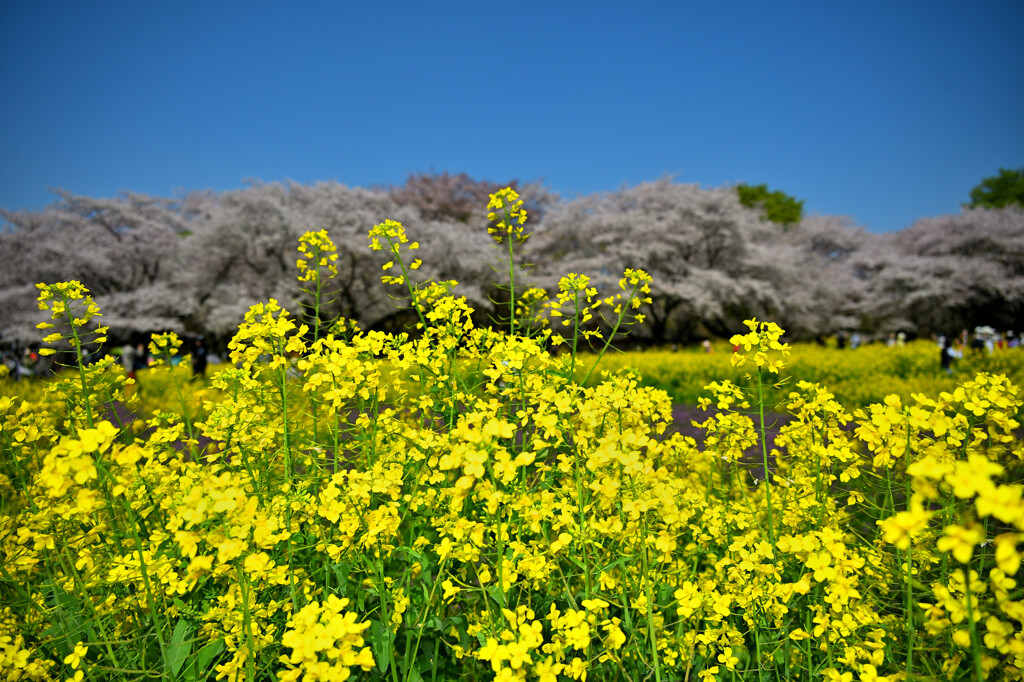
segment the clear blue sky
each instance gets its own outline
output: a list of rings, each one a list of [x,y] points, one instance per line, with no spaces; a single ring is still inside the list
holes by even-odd
[[[186,189],[236,189],[248,180],[340,181],[349,185],[400,184],[410,172],[449,170],[495,181],[540,179],[565,196],[609,190],[670,174],[705,186],[762,182],[804,199],[810,212],[846,215],[874,232],[898,229],[921,217],[957,212],[973,186],[1002,167],[1024,167],[1024,3],[1019,0],[804,2],[343,2],[32,2],[0,0],[0,208],[40,208],[53,201],[49,186],[91,196],[113,196],[125,189],[170,197]]]

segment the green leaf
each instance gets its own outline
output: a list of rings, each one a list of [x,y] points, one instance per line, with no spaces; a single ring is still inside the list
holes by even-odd
[[[586,567],[584,563],[573,555],[571,553],[565,557],[573,564],[582,571],[586,571]]]
[[[74,595],[67,592],[49,581],[44,587],[48,587],[51,591],[51,601],[54,607],[62,611],[63,620],[65,621],[64,626],[69,632],[78,632],[82,627],[82,623],[81,619],[77,614],[84,613],[83,609]],[[61,657],[71,653],[70,650],[60,650]],[[62,643],[58,643],[59,651]],[[65,648],[68,646],[64,643]]]
[[[339,563],[335,564],[332,564],[331,567],[339,583],[338,588],[338,593],[345,593],[348,582],[350,568],[347,563]]]
[[[395,548],[392,552],[394,554],[405,554],[414,562],[418,562],[422,564],[425,560],[423,554],[417,550],[403,546]]]
[[[484,589],[485,593],[493,600],[495,604],[501,608],[505,607],[504,602],[504,595],[499,586],[496,584]]]
[[[44,638],[55,640],[55,645],[59,648],[63,640],[62,636],[63,632],[61,625],[58,623],[43,630],[42,634]],[[63,651],[60,654],[65,655],[71,652]],[[63,644],[66,648],[66,643]]]
[[[167,648],[167,657],[165,664],[170,671],[173,677],[177,677],[180,670],[191,650],[192,643],[192,639],[186,639],[190,630],[190,623],[183,618],[179,618]]]
[[[606,566],[598,570],[605,572],[609,572],[616,567],[627,562],[632,557],[621,557]]]
[[[207,644],[200,649],[197,654],[197,667],[200,671],[204,671],[209,667],[211,663],[221,652],[224,648],[224,643],[222,639],[217,639]]]
[[[668,603],[671,599],[671,595],[674,589],[669,585],[662,584],[658,586],[657,593],[657,597],[658,603],[663,604]]]
[[[393,634],[389,628],[379,621],[373,620],[369,629],[369,637],[372,649],[377,662],[378,668],[382,674],[387,672],[390,664],[392,649],[392,640]]]
[[[456,615],[446,619],[445,632],[447,632],[449,626],[455,626],[459,639],[459,643],[464,649],[470,646],[470,642],[468,632],[468,621],[465,615]],[[480,645],[485,645],[485,642]]]

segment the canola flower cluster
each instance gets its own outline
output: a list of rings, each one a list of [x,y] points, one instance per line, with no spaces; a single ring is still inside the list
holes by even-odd
[[[325,229],[315,232],[307,232],[300,239],[299,252],[302,257],[296,263],[299,273],[298,278],[300,282],[318,284],[322,280],[336,276],[338,272],[336,247],[330,239]]]
[[[499,246],[507,240],[513,242],[523,242],[529,237],[525,233],[525,226],[528,216],[524,207],[524,202],[512,188],[505,188],[490,196],[487,208],[488,212],[487,219],[495,223],[488,231]]]
[[[567,275],[552,303],[539,291],[519,297],[520,312],[538,311],[537,319],[509,319],[509,333],[474,325],[471,309],[449,283],[412,282],[411,244],[402,225],[388,220],[369,232],[371,248],[384,252],[386,283],[405,286],[421,323],[416,333],[319,332],[271,300],[250,309],[230,345],[231,365],[216,374],[201,406],[179,396],[180,410],[159,413],[142,433],[106,419],[105,404],[133,401],[117,364],[78,365],[53,383],[41,403],[0,397],[0,676],[4,679],[389,680],[803,680],[1024,679],[1024,597],[1019,586],[1024,521],[1019,389],[1002,375],[981,374],[935,397],[891,398],[851,413],[823,386],[798,380],[787,394],[789,421],[772,444],[765,437],[763,388],[786,370],[790,352],[777,325],[750,320],[734,363],[750,370],[755,392],[727,378],[708,384],[703,442],[672,431],[670,397],[627,372],[603,373],[594,386],[579,380],[574,340],[593,328],[592,311],[608,309],[606,347],[650,299],[650,277],[628,269],[611,300],[600,299],[582,274]],[[99,314],[84,288],[73,284],[41,288],[59,338],[74,341],[81,309]],[[176,336],[155,336],[152,348],[167,361],[179,351]],[[322,235],[314,237],[320,254],[333,253]]]

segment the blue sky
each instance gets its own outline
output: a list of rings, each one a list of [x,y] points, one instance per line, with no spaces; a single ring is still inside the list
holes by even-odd
[[[171,197],[190,189],[232,189],[250,180],[340,181],[350,185],[401,184],[410,172],[447,170],[495,181],[540,179],[565,197],[613,189],[667,175],[706,186],[762,182],[805,200],[809,212],[845,215],[874,232],[903,228],[919,217],[957,212],[973,186],[1002,167],[1024,168],[1024,1],[1008,0],[901,2],[524,2],[503,4],[480,2],[22,2],[0,0],[0,207],[38,209],[53,201],[49,186],[91,196],[113,196],[124,190]]]

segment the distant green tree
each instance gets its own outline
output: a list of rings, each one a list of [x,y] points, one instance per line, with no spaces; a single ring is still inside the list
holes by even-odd
[[[745,206],[752,208],[760,206],[767,220],[784,225],[790,225],[800,222],[803,217],[803,200],[798,200],[780,191],[769,191],[766,184],[752,186],[744,184],[739,184],[736,189],[741,203]]]
[[[981,183],[970,192],[970,207],[1001,208],[1010,205],[1024,205],[1024,169],[1009,170],[1000,168],[998,176],[984,178]]]

